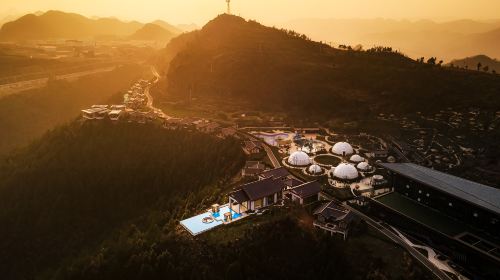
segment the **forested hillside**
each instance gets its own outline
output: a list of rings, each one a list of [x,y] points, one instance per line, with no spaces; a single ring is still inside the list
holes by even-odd
[[[221,15],[204,26],[202,30],[182,35],[170,42],[158,63],[164,68],[164,80],[160,89],[164,97],[176,100],[186,100],[190,97],[201,99],[231,99],[249,102],[258,109],[279,110],[287,112],[299,111],[305,114],[325,117],[351,114],[381,112],[437,111],[444,106],[462,109],[472,106],[491,110],[500,107],[500,76],[496,75],[441,67],[438,60],[418,62],[394,52],[389,48],[379,48],[363,51],[348,49],[334,49],[323,43],[310,41],[307,37],[294,32],[267,27],[253,21],[247,21],[235,16]]]
[[[233,176],[242,165],[243,155],[238,142],[225,140],[201,134],[182,131],[167,131],[156,125],[141,125],[125,123],[114,124],[103,122],[74,123],[54,130],[2,163],[0,169],[0,229],[0,269],[3,279],[48,279],[57,276],[59,267],[62,271],[77,258],[106,246],[100,243],[121,228],[133,224],[136,219],[142,216],[148,217],[143,222],[160,230],[169,223],[169,219],[156,220],[157,215],[170,217],[170,211],[178,210],[177,206],[186,211],[191,199],[205,195],[205,199],[218,190],[218,184]],[[159,224],[148,224],[147,219],[153,220]],[[171,234],[169,229],[162,234]]]

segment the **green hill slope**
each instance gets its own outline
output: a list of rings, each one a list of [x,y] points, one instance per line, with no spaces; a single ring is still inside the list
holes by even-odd
[[[310,41],[296,33],[263,26],[258,23],[233,16],[222,15],[208,23],[202,30],[182,35],[171,42],[159,62],[164,68],[163,95],[185,101],[190,95],[197,98],[219,98],[239,100],[251,103],[255,108],[290,112],[299,111],[308,115],[329,116],[362,113],[366,115],[381,112],[436,111],[444,106],[462,108],[473,106],[491,110],[500,106],[500,77],[481,73],[446,68],[417,62],[395,52],[365,51],[350,51],[334,49],[322,43]]]
[[[177,205],[187,208],[189,195],[193,199],[202,195],[201,190],[205,188],[205,194],[216,191],[217,187],[207,188],[208,185],[216,184],[235,174],[241,167],[243,156],[239,143],[196,133],[163,130],[160,126],[123,123],[113,124],[105,122],[76,122],[52,131],[19,153],[0,164],[0,237],[0,270],[4,279],[55,279],[58,267],[65,271],[74,259],[99,249],[103,240],[125,225],[132,225],[136,219],[144,215],[152,219],[158,216],[168,217],[168,211],[175,211]],[[168,220],[158,221],[161,228]]]

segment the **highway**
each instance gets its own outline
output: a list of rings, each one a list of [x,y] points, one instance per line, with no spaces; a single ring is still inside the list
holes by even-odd
[[[32,89],[41,88],[47,85],[48,78],[41,78],[37,79],[29,80],[5,84],[0,85],[0,98],[23,91]],[[112,71],[116,66],[112,66],[108,67],[90,70],[73,73],[60,75],[56,76],[56,79],[61,80],[66,80],[70,81],[86,76],[99,73]]]
[[[169,118],[161,109],[154,107],[154,100],[150,92],[151,85],[150,85],[145,88],[144,93],[146,96],[148,100],[147,103],[147,107],[158,114],[162,117],[167,119]],[[156,70],[152,65],[151,67],[151,71],[153,75],[154,75],[156,79],[153,82],[153,84],[157,83],[159,81],[160,77],[159,73]]]

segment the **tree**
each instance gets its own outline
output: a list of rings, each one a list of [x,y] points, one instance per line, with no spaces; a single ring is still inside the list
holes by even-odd
[[[484,66],[483,69],[484,72],[489,72],[489,66]]]
[[[481,62],[480,61],[477,65],[477,71],[481,71],[480,70],[482,66]]]
[[[436,63],[437,58],[436,57],[432,57],[428,59],[427,62],[429,64],[435,65]]]

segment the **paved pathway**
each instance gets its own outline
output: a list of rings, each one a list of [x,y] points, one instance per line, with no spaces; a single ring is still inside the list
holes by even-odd
[[[248,139],[254,141],[258,141],[262,142],[262,146],[263,146],[269,159],[270,159],[271,163],[275,169],[281,167],[281,164],[268,144],[264,143],[265,142],[261,139],[250,134],[251,133],[242,132]]]
[[[444,272],[430,261],[413,247],[407,243],[397,235],[387,229],[379,224],[379,223],[363,213],[352,207],[348,205],[344,206],[356,214],[374,228],[394,242],[400,245],[405,249],[416,259],[422,264],[426,267],[437,277],[442,280],[451,280],[451,278]]]

